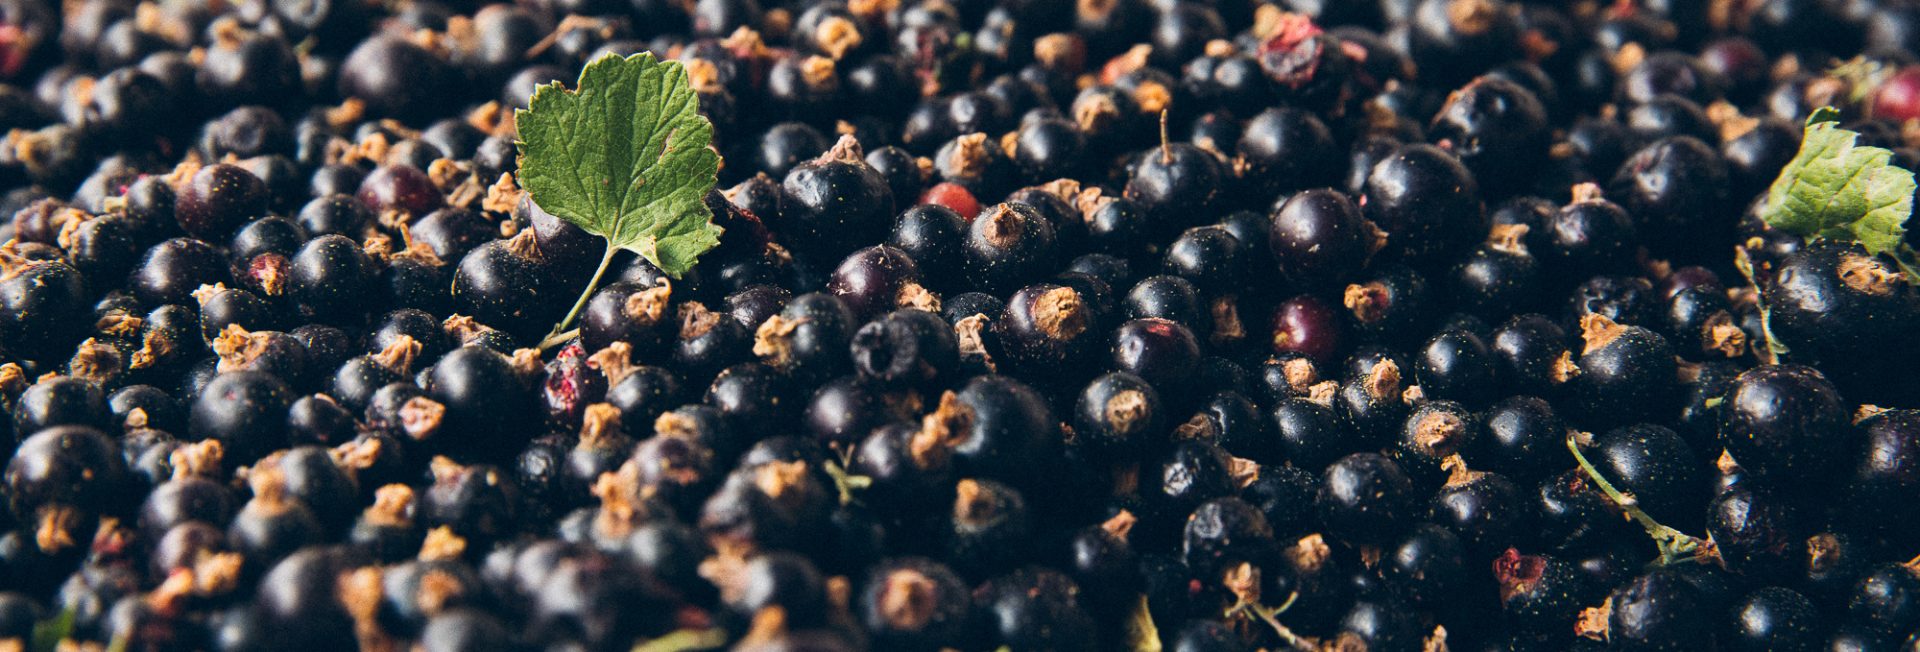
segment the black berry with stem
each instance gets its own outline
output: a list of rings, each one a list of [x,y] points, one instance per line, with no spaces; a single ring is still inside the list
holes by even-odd
[[[454,274],[454,307],[459,313],[469,315],[524,339],[530,339],[537,335],[547,316],[546,308],[552,305],[550,275],[538,251],[534,232],[528,229],[511,239],[490,242],[475,248],[462,259]]]
[[[1056,369],[1063,363],[1082,360],[1092,352],[1099,335],[1093,330],[1095,314],[1086,297],[1073,288],[1043,282],[1023,288],[1009,299],[1005,312],[993,322],[993,330],[1004,351],[1003,360],[1015,370]]]
[[[1734,307],[1725,292],[1716,284],[1678,289],[1667,301],[1665,313],[1665,329],[1671,337],[1678,352],[1691,359],[1737,358],[1747,354],[1748,336],[1738,325]]]
[[[1581,452],[1580,433],[1569,433],[1567,443],[1585,477],[1555,478],[1542,487],[1543,504],[1554,514],[1542,513],[1550,522],[1558,516],[1592,512],[1595,501],[1587,487],[1598,489],[1618,509],[1643,528],[1657,546],[1662,565],[1699,558],[1703,541],[1656,521],[1653,512],[1687,526],[1695,517],[1688,507],[1697,504],[1706,487],[1695,466],[1699,463],[1683,440],[1669,430],[1659,426],[1644,424],[1616,430],[1591,440],[1600,462],[1592,462]],[[1576,536],[1593,531],[1576,525],[1568,534]],[[1623,493],[1610,478],[1618,477],[1627,489]]]
[[[1525,554],[1516,549],[1510,548],[1492,561],[1493,576],[1499,587],[1499,599],[1504,620],[1509,626],[1519,630],[1548,636],[1555,641],[1564,641],[1572,633],[1574,621],[1595,590],[1571,563],[1548,554]]]
[[[1032,525],[1027,503],[1021,492],[1011,486],[990,480],[969,478],[957,481],[946,542],[947,557],[962,575],[978,577],[990,576],[1013,567],[1024,555],[1014,543],[1029,538]]]
[[[1451,475],[1443,486],[1434,494],[1430,507],[1430,520],[1456,533],[1461,539],[1468,552],[1476,558],[1492,557],[1500,550],[1529,541],[1532,531],[1532,513],[1526,497],[1515,483],[1500,474],[1468,470],[1462,463],[1456,461],[1451,465]]]
[[[1475,444],[1483,434],[1483,426],[1478,415],[1454,400],[1426,400],[1413,408],[1399,432],[1395,445],[1386,452],[1418,486],[1427,487],[1437,485],[1445,475],[1442,466],[1448,458]]]
[[[1100,455],[1117,460],[1125,460],[1145,449],[1154,434],[1162,430],[1167,418],[1159,394],[1151,384],[1134,374],[1117,371],[1096,378],[1079,393],[1075,406],[1073,426],[1080,445]]]
[[[972,616],[972,601],[964,581],[945,565],[931,559],[910,557],[884,561],[868,572],[868,580],[860,594],[855,613],[866,630],[872,632],[874,644],[892,649],[911,650],[935,650],[963,641],[968,635],[966,627]]]
[[[672,360],[683,380],[689,383],[705,382],[721,369],[736,363],[752,361],[756,340],[754,331],[725,315],[708,309],[702,303],[691,301],[680,304],[678,310],[679,330],[672,352]]]
[[[1655,417],[1666,412],[1677,379],[1673,353],[1665,338],[1646,328],[1616,324],[1602,315],[1587,315],[1581,323],[1584,344],[1576,363],[1556,363],[1555,380],[1564,380],[1578,418],[1596,425],[1618,424]]]
[[[670,284],[650,287],[626,282],[617,282],[598,289],[589,300],[582,315],[579,330],[582,344],[587,351],[596,353],[616,342],[624,343],[641,356],[655,355],[662,351],[672,331],[672,288]]]
[[[1638,241],[1638,227],[1627,210],[1620,205],[1606,199],[1597,185],[1583,184],[1573,188],[1572,202],[1550,215],[1542,226],[1545,251],[1534,252],[1552,265],[1554,273],[1580,278],[1590,273],[1618,270],[1629,262],[1632,245]]]
[[[849,344],[859,323],[845,301],[832,294],[810,293],[796,297],[777,315],[770,318],[756,329],[752,352],[772,367],[806,380],[824,379],[850,371]]]
[[[1431,293],[1425,276],[1402,264],[1377,267],[1373,273],[1346,286],[1342,299],[1360,334],[1375,341],[1403,342],[1418,335],[1431,315]]]
[[[1855,364],[1827,364],[1823,369],[1846,394],[1859,400],[1882,400],[1895,388],[1888,375],[1905,360],[1905,356],[1887,353],[1906,350],[1897,346],[1898,336],[1914,320],[1919,299],[1911,280],[1884,261],[1870,255],[1856,243],[1813,242],[1776,264],[1770,281],[1759,285],[1768,311],[1770,334],[1791,350],[1790,359],[1816,364],[1841,359],[1855,360]]]
[[[1161,140],[1159,148],[1142,153],[1133,164],[1124,193],[1125,197],[1137,203],[1155,218],[1161,229],[1179,226],[1183,221],[1179,216],[1190,211],[1204,211],[1216,201],[1226,172],[1216,155],[1188,144],[1168,142],[1166,135],[1166,117],[1163,113],[1160,126]]]
[[[1278,401],[1271,413],[1279,450],[1284,451],[1284,457],[1305,468],[1323,468],[1351,449],[1348,439],[1350,435],[1333,409],[1305,397],[1291,397]],[[1247,455],[1258,461],[1259,456]]]
[[[854,249],[857,234],[876,232],[890,221],[894,198],[885,178],[865,162],[858,142],[843,136],[841,141],[819,159],[796,166],[787,174],[783,185],[787,193],[781,221],[794,231],[787,236],[788,241],[831,259]]]
[[[997,292],[1009,290],[1039,275],[1057,251],[1056,233],[1051,223],[1036,210],[1026,204],[1010,202],[992,206],[971,221],[962,240],[961,250],[969,284],[982,291]]]
[[[1464,309],[1479,315],[1490,316],[1511,314],[1537,305],[1543,274],[1541,264],[1524,242],[1524,236],[1534,228],[1495,224],[1487,242],[1472,251],[1452,269],[1453,296],[1462,303]]]

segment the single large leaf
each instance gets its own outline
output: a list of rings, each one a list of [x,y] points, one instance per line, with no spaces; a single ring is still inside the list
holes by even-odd
[[[1887,149],[1856,144],[1858,133],[1839,127],[1837,112],[1825,108],[1814,113],[1806,126],[1800,150],[1772,185],[1760,216],[1770,226],[1806,237],[1857,241],[1871,253],[1895,252],[1905,231],[1904,223],[1912,212],[1916,183],[1912,172],[1891,164],[1892,152]]]
[[[715,186],[720,157],[711,149],[712,124],[698,113],[699,101],[681,64],[642,53],[630,56],[604,55],[586,65],[573,92],[556,82],[537,88],[526,109],[515,113],[520,142],[520,181],[540,208],[608,241],[610,246],[635,251],[675,278],[690,268],[698,256],[718,245],[721,228],[711,223],[712,216],[702,199]]]

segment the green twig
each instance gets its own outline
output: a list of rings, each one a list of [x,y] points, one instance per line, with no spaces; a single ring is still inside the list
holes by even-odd
[[[1623,510],[1628,518],[1641,526],[1655,543],[1660,554],[1657,564],[1663,566],[1681,563],[1706,561],[1713,556],[1712,546],[1706,540],[1686,534],[1658,522],[1641,509],[1636,498],[1629,494],[1617,490],[1581,452],[1577,434],[1570,432],[1566,440],[1568,448],[1583,471],[1608,498]]]
[[[610,266],[618,250],[609,240],[606,246],[602,257],[592,277],[563,320],[556,324],[539,344],[537,348],[543,351],[571,339],[576,332],[568,330],[599,285],[602,278]]]

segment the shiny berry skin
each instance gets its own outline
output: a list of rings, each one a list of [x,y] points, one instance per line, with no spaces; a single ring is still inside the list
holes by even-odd
[[[859,323],[845,302],[837,296],[824,293],[808,293],[794,298],[780,313],[759,325],[751,351],[772,367],[805,380],[819,380],[850,372],[851,363],[848,354],[848,346]]]
[[[1415,262],[1425,262],[1461,249],[1486,232],[1487,223],[1472,174],[1453,156],[1428,145],[1411,145],[1403,147],[1375,165],[1367,177],[1364,208],[1365,216],[1389,234],[1388,252]]]
[[[444,199],[427,174],[416,167],[404,164],[377,167],[362,180],[355,197],[370,210],[376,214],[389,210],[398,210],[422,217],[443,206]]]
[[[435,442],[456,459],[480,460],[505,458],[519,448],[515,440],[527,437],[526,430],[537,411],[531,404],[533,394],[523,385],[506,356],[488,349],[471,346],[462,346],[445,355],[428,370],[426,388],[432,399],[447,407],[442,428],[447,434],[457,434],[458,440]]]
[[[799,164],[787,173],[783,186],[787,195],[780,224],[791,230],[786,236],[788,242],[831,259],[852,250],[858,242],[853,239],[861,234],[877,232],[890,222],[894,198],[886,179],[865,162],[859,145],[849,137],[843,139],[819,159]]]
[[[1541,554],[1526,554],[1511,548],[1492,561],[1493,578],[1498,582],[1502,614],[1508,626],[1519,630],[1552,636],[1554,640],[1564,641],[1570,636],[1574,619],[1594,591],[1573,565],[1554,556]]]
[[[189,433],[200,439],[219,439],[226,446],[228,460],[244,464],[286,444],[286,410],[295,397],[284,381],[270,373],[258,371],[237,371],[218,375],[196,397],[189,414]]]
[[[1432,141],[1446,143],[1478,180],[1495,190],[1518,183],[1536,169],[1540,158],[1545,151],[1548,129],[1546,109],[1533,92],[1511,81],[1497,77],[1482,77],[1453,92],[1434,120],[1428,135]]]
[[[1330,363],[1341,349],[1343,336],[1339,313],[1312,295],[1301,295],[1282,302],[1273,309],[1271,345],[1274,354],[1297,353],[1306,355],[1323,364]]]
[[[1729,570],[1759,581],[1785,581],[1809,559],[1807,522],[1802,509],[1781,491],[1774,490],[1756,481],[1746,481],[1722,491],[1709,504],[1705,531],[1713,538],[1724,564]]]
[[[1323,474],[1316,502],[1320,516],[1330,535],[1347,541],[1381,543],[1390,541],[1414,519],[1417,493],[1413,484],[1399,466],[1387,457],[1374,453],[1355,453],[1332,463]]]
[[[1235,144],[1234,166],[1243,180],[1268,195],[1334,185],[1340,168],[1339,151],[1330,129],[1312,112],[1290,107],[1268,108],[1250,119]]]
[[[1864,250],[1853,244],[1814,243],[1781,261],[1774,270],[1772,281],[1760,286],[1768,308],[1772,334],[1795,351],[1788,359],[1806,363],[1820,363],[1842,359],[1854,360],[1853,364],[1829,364],[1822,369],[1848,397],[1858,400],[1880,400],[1901,387],[1890,374],[1910,359],[1896,343],[1898,334],[1916,319],[1920,296],[1909,281],[1883,261],[1866,254]]]
[[[1199,345],[1190,329],[1180,323],[1162,319],[1135,319],[1121,325],[1112,338],[1113,365],[1115,369],[1136,374],[1155,387],[1180,388],[1192,383],[1200,353]]]
[[[1457,400],[1469,405],[1480,406],[1492,400],[1499,385],[1497,358],[1483,338],[1473,332],[1457,329],[1450,329],[1438,333],[1425,344],[1416,362],[1416,379],[1428,397]]]
[[[1645,243],[1657,253],[1685,254],[1684,243],[1725,237],[1726,220],[1716,218],[1727,214],[1727,169],[1718,152],[1699,140],[1688,136],[1675,136],[1656,141],[1632,155],[1620,168],[1608,188],[1608,195],[1634,216]]]
[[[87,334],[73,325],[86,319],[87,307],[85,280],[78,270],[61,261],[24,262],[0,281],[0,339],[24,357],[33,358],[45,355],[62,355]],[[152,267],[157,274],[166,264],[153,265],[150,254],[149,264],[141,267]],[[175,279],[169,278],[159,281],[172,291]]]
[[[502,329],[524,340],[532,340],[547,324],[546,303],[550,303],[551,275],[538,256],[533,238],[533,231],[529,230],[512,239],[489,242],[474,249],[461,259],[454,275],[453,296],[456,311]]]
[[[1375,232],[1351,199],[1333,190],[1304,190],[1273,211],[1273,225],[1267,234],[1275,263],[1289,279],[1315,286],[1337,282],[1356,272],[1375,246]]]
[[[1060,443],[1058,429],[1051,410],[1040,394],[1020,381],[1000,376],[979,376],[969,381],[957,393],[953,408],[971,413],[970,421],[964,422],[967,434],[953,450],[960,469],[1012,481],[1038,481],[1038,476],[1028,474],[1044,468],[1056,458]],[[941,409],[934,416],[943,418],[948,410]]]
[[[1756,367],[1737,376],[1721,407],[1721,440],[1743,469],[1787,483],[1817,483],[1834,481],[1833,475],[1850,459],[1847,415],[1840,395],[1816,369],[1798,365]]]
[[[1140,155],[1130,172],[1124,192],[1126,198],[1137,203],[1162,226],[1178,226],[1183,220],[1182,216],[1198,211],[1204,213],[1217,200],[1226,173],[1216,155],[1186,143],[1168,143]]]
[[[377,36],[362,42],[341,62],[337,91],[343,96],[361,99],[373,113],[410,122],[422,122],[421,118],[429,116],[432,102],[448,90],[448,83],[453,79],[447,63],[429,51],[403,38]]]
[[[1616,324],[1599,315],[1589,315],[1582,324],[1585,343],[1578,355],[1577,366],[1558,365],[1555,373],[1566,380],[1575,418],[1598,425],[1617,424],[1653,418],[1665,412],[1677,380],[1673,352],[1665,338],[1646,328]]]
[[[927,305],[938,299],[919,284],[921,273],[915,260],[903,250],[887,245],[877,245],[856,250],[840,262],[828,283],[827,290],[844,301],[857,319],[869,320],[898,307],[909,307],[916,304]]]
[[[1143,379],[1133,374],[1115,371],[1096,378],[1080,391],[1074,408],[1073,425],[1078,443],[1097,454],[1125,459],[1145,449],[1156,433],[1161,431],[1167,417],[1159,393]]]
[[[1535,479],[1552,468],[1550,463],[1558,460],[1562,449],[1565,429],[1549,402],[1539,398],[1525,395],[1510,397],[1497,402],[1484,413],[1485,434],[1467,455],[1479,469],[1502,473],[1518,478]]]
[[[1690,528],[1702,518],[1696,507],[1706,503],[1708,469],[1699,456],[1672,430],[1657,425],[1642,424],[1609,431],[1594,437],[1592,445],[1584,454],[1617,489],[1635,496],[1640,507],[1657,520],[1677,528]]]
[[[961,242],[970,221],[954,210],[938,204],[923,204],[903,210],[895,220],[886,243],[906,253],[926,276],[927,282],[937,288],[953,288],[959,280],[953,270],[959,266],[962,258]]]
[[[1703,593],[1675,570],[1661,568],[1640,576],[1614,589],[1610,596],[1612,607],[1607,629],[1609,637],[1630,649],[1663,650],[1679,650],[1707,644],[1712,635],[1714,618]]]
[[[1804,596],[1790,589],[1778,587],[1766,587],[1750,593],[1735,604],[1732,610],[1731,627],[1725,644],[1735,650],[1816,650],[1820,644],[1821,617],[1814,603]]]
[[[975,289],[991,292],[1006,291],[1027,282],[1040,273],[1057,251],[1056,233],[1053,225],[1035,209],[1023,203],[1010,202],[994,205],[971,221],[961,243],[967,280]]]

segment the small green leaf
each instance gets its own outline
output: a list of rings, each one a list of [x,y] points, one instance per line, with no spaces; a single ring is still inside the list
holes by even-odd
[[[586,65],[573,92],[557,82],[536,89],[527,109],[515,113],[520,142],[520,180],[536,204],[553,215],[608,240],[610,246],[636,252],[675,278],[691,268],[698,256],[718,245],[721,228],[711,223],[711,214],[702,199],[715,186],[720,157],[711,148],[713,125],[698,113],[699,101],[680,62],[658,60],[646,52],[626,57],[608,54]]]
[[[1768,225],[1806,238],[1857,241],[1872,254],[1893,252],[1905,233],[1905,222],[1912,212],[1916,183],[1912,172],[1891,164],[1891,150],[1855,144],[1859,134],[1838,126],[1839,113],[1828,107],[1815,111],[1806,126],[1800,150],[1773,183],[1760,215]]]

